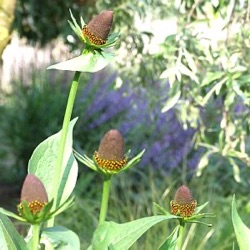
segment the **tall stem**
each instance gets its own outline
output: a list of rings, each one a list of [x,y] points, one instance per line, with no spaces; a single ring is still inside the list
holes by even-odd
[[[53,190],[53,194],[54,200],[53,209],[55,209],[58,205],[57,196],[58,198],[58,189],[60,184],[61,172],[62,165],[66,142],[69,125],[73,109],[75,99],[78,87],[79,78],[81,73],[76,71],[72,82],[70,91],[68,99],[62,127],[58,155],[55,168],[55,176]],[[48,226],[51,227],[54,225],[54,218],[51,218],[48,222]]]
[[[177,247],[178,245],[178,250],[181,250],[182,248],[184,233],[185,221],[184,223],[183,219],[180,219],[180,224],[179,231],[178,240]]]
[[[111,180],[111,175],[105,175],[104,179],[103,188],[102,198],[100,214],[99,219],[99,225],[101,225],[106,219],[107,212],[108,206],[109,195]]]
[[[30,248],[31,250],[35,249],[39,249],[40,233],[40,224],[35,224],[33,225],[32,226],[32,243]]]

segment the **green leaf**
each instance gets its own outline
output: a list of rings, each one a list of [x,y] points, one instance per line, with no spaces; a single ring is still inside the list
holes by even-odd
[[[19,234],[14,226],[7,216],[3,215],[5,214],[0,213],[0,249],[3,250],[26,250],[27,248],[26,244],[23,238]]]
[[[42,230],[41,239],[41,243],[46,244],[44,245],[50,249],[65,250],[73,249],[76,250],[80,249],[80,242],[78,236],[72,231],[64,227],[58,226],[50,228],[46,228]]]
[[[250,230],[242,221],[238,214],[236,206],[235,195],[233,196],[232,205],[232,220],[237,240],[240,250],[245,250],[249,249],[250,243]]]
[[[142,218],[128,223],[120,224],[113,222],[105,222],[98,227],[94,234],[92,244],[92,248],[96,250],[103,250],[107,249],[124,250],[129,249],[145,232],[158,223],[166,220],[178,218],[177,216],[171,215],[160,215],[158,216],[154,216]]]
[[[178,236],[179,225],[178,225],[169,236],[166,240],[158,249],[159,250],[175,250],[177,242]]]
[[[29,161],[28,168],[28,172],[32,173],[38,177],[43,183],[46,189],[48,195],[48,199],[51,200],[53,199],[53,189],[55,174],[56,174],[55,169],[58,154],[61,135],[61,131],[51,136],[38,145],[38,146],[34,151]],[[77,178],[78,170],[78,166],[76,161],[73,155],[72,149],[72,145],[73,141],[72,138],[73,128],[78,118],[76,118],[70,122],[70,124],[66,142],[64,158],[63,159],[63,163],[60,181],[60,184],[58,192],[58,197],[57,204],[60,205],[66,201],[71,194],[75,186]]]
[[[92,72],[90,73],[96,72],[102,69],[107,66],[114,57],[114,55],[110,53],[102,51],[103,52],[96,50],[92,51],[84,50],[82,55],[63,62],[53,65],[49,66],[48,69],[68,70],[69,71],[88,72]]]
[[[181,96],[181,92],[179,89],[174,95],[169,97],[169,98],[165,104],[161,111],[163,113],[167,112],[169,110],[177,103]]]

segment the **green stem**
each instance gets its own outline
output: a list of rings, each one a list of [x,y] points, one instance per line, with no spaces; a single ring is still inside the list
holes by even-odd
[[[79,78],[81,73],[76,71],[72,82],[70,91],[68,99],[62,127],[58,155],[55,168],[55,172],[53,190],[53,196],[54,200],[53,209],[55,209],[58,205],[57,197],[58,195],[58,189],[60,184],[61,172],[62,165],[66,142],[69,125],[73,109],[75,99],[78,87]],[[53,227],[54,223],[54,217],[48,221],[48,227]]]
[[[99,225],[101,225],[106,219],[107,211],[108,207],[109,193],[111,181],[111,175],[105,175],[105,177],[103,185],[103,190],[102,197],[101,208],[99,218]]]
[[[178,240],[177,247],[178,245],[178,250],[181,250],[182,248],[183,241],[184,235],[184,231],[185,223],[182,218],[181,220],[180,218],[180,224],[179,231]]]
[[[32,243],[30,248],[31,250],[35,249],[39,249],[40,233],[40,224],[35,224],[33,225],[32,226]]]

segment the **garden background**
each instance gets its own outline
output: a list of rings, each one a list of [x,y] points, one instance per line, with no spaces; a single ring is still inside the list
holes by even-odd
[[[209,201],[207,211],[216,214],[212,229],[193,224],[189,228],[184,245],[184,249],[231,249],[236,242],[231,219],[231,209],[232,195],[236,194],[238,211],[246,225],[250,225],[250,160],[249,156],[250,146],[250,73],[250,8],[249,1],[195,1],[191,0],[177,1],[144,0],[132,1],[121,0],[113,1],[83,0],[65,1],[6,0],[0,2],[1,51],[2,55],[0,93],[0,205],[15,210],[30,156],[37,145],[49,136],[60,130],[72,73],[45,70],[50,64],[72,57],[80,53],[81,49],[68,24],[70,7],[75,17],[82,15],[86,21],[103,10],[110,9],[114,10],[114,22],[113,31],[120,32],[120,43],[114,50],[116,54],[115,60],[103,70],[94,74],[82,74],[73,117],[79,117],[74,133],[74,149],[91,156],[98,147],[100,139],[109,129],[116,128],[122,133],[125,139],[126,147],[134,155],[146,149],[141,161],[137,167],[116,177],[112,186],[108,219],[122,223],[156,213],[153,207],[153,202],[157,202],[167,209],[176,189],[182,184],[188,185],[199,205]],[[79,163],[80,171],[75,192],[76,200],[75,205],[60,216],[57,222],[73,230],[79,235],[83,250],[89,246],[93,232],[97,226],[102,184],[100,177]],[[152,229],[140,239],[133,249],[154,249],[171,232],[175,224],[163,224]],[[19,230],[25,230],[21,224]]]

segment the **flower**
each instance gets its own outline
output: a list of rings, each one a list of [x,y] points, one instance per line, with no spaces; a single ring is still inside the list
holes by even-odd
[[[175,215],[179,215],[182,217],[191,217],[194,213],[195,209],[197,205],[197,201],[193,199],[192,193],[188,187],[184,185],[183,185],[177,189],[174,199],[170,203],[171,209],[171,213]]]
[[[78,25],[76,20],[70,10],[70,12],[72,21],[68,21],[71,27],[76,34],[83,42],[88,50],[95,50],[102,51],[103,48],[114,46],[117,40],[118,40],[119,34],[115,33],[109,35],[112,26],[113,20],[113,11],[111,10],[106,10],[94,17],[92,19],[88,24],[85,23],[81,17],[81,26]]]
[[[46,190],[43,184],[40,179],[33,174],[28,174],[25,179],[22,189],[21,194],[21,201],[17,208],[18,208],[19,215],[22,217],[27,221],[33,224],[39,223],[49,218],[50,209],[52,206],[53,200],[52,202],[48,202],[48,198]]]
[[[106,43],[113,21],[113,11],[108,10],[110,11],[104,11],[102,12],[98,15],[92,18],[92,19],[88,24],[84,26],[82,30],[83,36],[89,40],[92,44],[98,45],[102,45]]]
[[[18,212],[19,216],[7,210],[2,209],[1,212],[20,221],[28,222],[31,224],[37,224],[45,222],[70,207],[73,203],[73,197],[69,197],[65,202],[58,207],[52,211],[53,199],[48,202],[48,196],[45,188],[41,180],[35,175],[30,173],[26,177],[24,181],[21,193],[21,200],[17,207]]]
[[[99,168],[105,172],[116,172],[123,168],[127,161],[127,159],[124,154],[124,140],[121,134],[118,130],[112,129],[105,134],[100,143],[98,150],[94,154],[94,159],[97,164]]]

